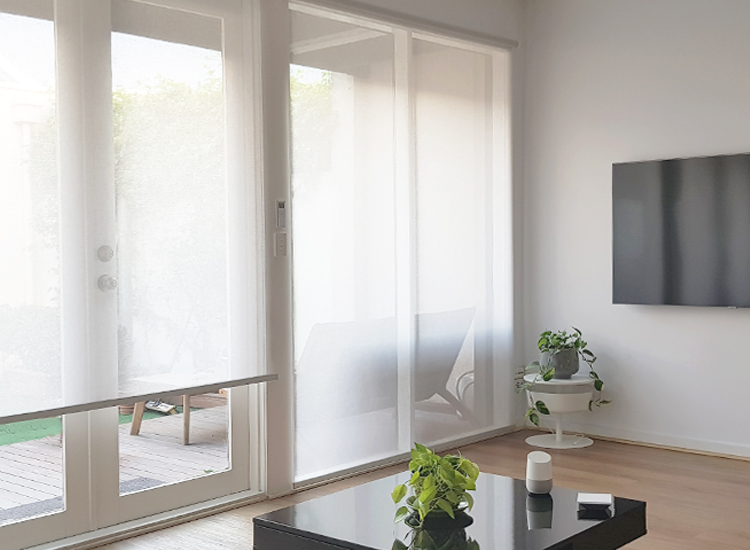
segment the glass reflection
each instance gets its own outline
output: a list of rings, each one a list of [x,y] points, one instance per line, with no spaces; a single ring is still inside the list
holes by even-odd
[[[539,495],[533,494],[528,494],[526,500],[527,524],[529,530],[544,529],[551,529],[553,517],[553,498],[548,494],[543,494]]]
[[[480,550],[480,546],[478,542],[467,536],[466,529],[432,530],[414,528],[407,533],[403,540],[397,538],[393,543],[392,550]]]

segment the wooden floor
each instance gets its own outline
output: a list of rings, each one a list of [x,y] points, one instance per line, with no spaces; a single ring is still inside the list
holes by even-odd
[[[221,405],[194,411],[191,415],[190,446],[183,445],[183,415],[170,415],[159,418],[144,420],[140,435],[130,436],[130,424],[119,425],[120,477],[122,493],[184,480],[227,469],[228,465],[226,399]],[[60,436],[52,436],[36,440],[0,446],[0,511],[53,499],[62,495],[62,449]]]
[[[593,492],[604,492],[647,501],[648,534],[627,547],[634,550],[750,550],[750,462],[712,457],[597,440],[591,448],[552,452],[554,480],[557,485]],[[298,502],[402,471],[404,466],[392,467],[286,497],[259,503],[105,546],[101,550],[141,550],[157,548],[161,550],[212,549],[252,549],[252,518],[257,515]],[[478,463],[482,471],[523,479],[526,455],[531,449],[523,440],[532,432],[519,432],[460,449],[463,454]]]

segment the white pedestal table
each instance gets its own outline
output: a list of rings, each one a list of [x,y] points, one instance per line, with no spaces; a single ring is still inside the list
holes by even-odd
[[[587,411],[594,392],[594,380],[587,374],[574,374],[570,379],[553,379],[545,382],[539,374],[528,374],[524,376],[524,381],[533,384],[527,391],[529,397],[535,404],[538,400],[544,402],[555,422],[555,434],[549,434],[530,436],[525,440],[530,445],[550,449],[564,449],[583,448],[594,444],[590,438],[580,435],[565,435],[562,430],[562,415]]]

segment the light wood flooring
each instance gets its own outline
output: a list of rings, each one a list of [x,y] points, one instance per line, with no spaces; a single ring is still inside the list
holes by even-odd
[[[596,440],[591,448],[552,452],[555,484],[584,491],[604,492],[647,501],[648,534],[627,547],[634,550],[750,550],[750,462]],[[402,471],[405,466],[395,466],[285,497],[263,502],[101,547],[101,550],[121,550],[245,549],[252,549],[252,517],[272,510]],[[523,431],[459,449],[463,454],[478,463],[482,471],[523,479],[526,455],[531,449],[523,440],[533,432]]]

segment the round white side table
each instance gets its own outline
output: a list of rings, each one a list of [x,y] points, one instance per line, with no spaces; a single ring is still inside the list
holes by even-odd
[[[562,418],[564,414],[576,413],[588,410],[589,403],[593,396],[594,386],[594,380],[586,374],[574,374],[570,379],[554,379],[544,382],[538,374],[528,374],[524,376],[524,381],[533,384],[527,391],[532,403],[543,400],[555,422],[555,434],[535,435],[527,438],[526,442],[533,446],[551,449],[564,449],[583,448],[592,445],[593,441],[587,437],[576,435],[564,435],[562,429]]]

